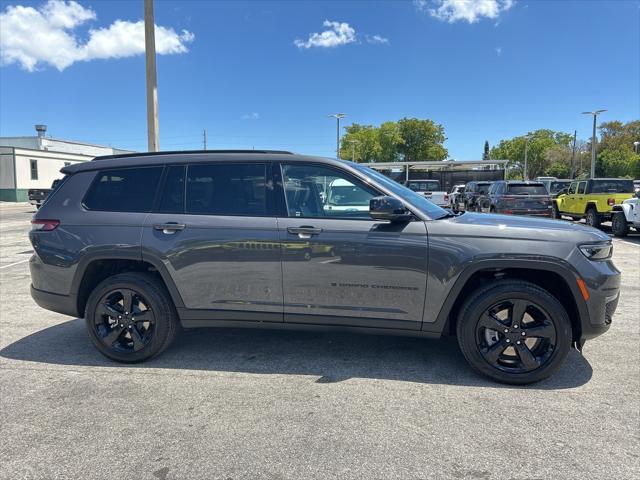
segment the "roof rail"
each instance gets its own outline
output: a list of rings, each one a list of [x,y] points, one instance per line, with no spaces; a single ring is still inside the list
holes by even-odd
[[[101,160],[123,158],[149,156],[158,156],[174,154],[205,154],[207,153],[222,154],[282,154],[293,155],[294,152],[278,150],[179,150],[175,151],[146,152],[119,154],[100,156],[95,157],[92,161]]]

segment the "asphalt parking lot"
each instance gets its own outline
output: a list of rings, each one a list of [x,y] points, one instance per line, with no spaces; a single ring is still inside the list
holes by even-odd
[[[24,478],[59,479],[283,479],[316,478],[481,479],[638,478],[640,471],[640,234],[614,240],[614,262],[623,273],[621,298],[611,331],[585,345],[584,356],[573,350],[561,370],[550,380],[525,388],[504,386],[480,378],[467,366],[453,339],[441,341],[374,336],[226,330],[187,331],[163,356],[138,366],[117,365],[103,358],[86,338],[82,321],[39,309],[30,297],[28,259],[32,252],[27,236],[32,207],[0,203],[0,478],[15,480]]]

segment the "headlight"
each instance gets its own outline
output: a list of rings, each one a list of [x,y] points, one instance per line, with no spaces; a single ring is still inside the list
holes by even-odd
[[[581,252],[590,260],[605,260],[611,258],[613,248],[612,244],[608,243],[600,244],[583,245],[579,246]]]

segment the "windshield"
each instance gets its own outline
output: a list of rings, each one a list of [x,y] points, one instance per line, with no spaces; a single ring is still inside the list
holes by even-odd
[[[437,219],[449,216],[449,212],[432,203],[423,196],[400,184],[392,180],[381,173],[375,170],[365,166],[357,164],[350,164],[364,175],[373,179],[393,193],[404,199],[427,215],[432,219]]]
[[[591,193],[633,193],[634,189],[633,182],[632,180],[620,180],[615,179],[611,180],[599,180],[593,181],[591,189]]]
[[[553,194],[557,193],[564,189],[569,187],[571,183],[571,181],[551,181],[549,187],[549,191],[552,195]]]
[[[547,195],[548,193],[544,185],[542,184],[509,184],[507,192],[511,195]]]
[[[418,192],[431,192],[440,190],[440,185],[438,180],[434,180],[432,181],[409,181],[408,187],[412,190]]]

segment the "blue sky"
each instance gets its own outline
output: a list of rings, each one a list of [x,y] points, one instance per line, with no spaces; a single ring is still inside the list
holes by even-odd
[[[202,128],[207,128],[209,148],[270,148],[331,156],[335,151],[335,122],[326,115],[338,111],[347,113],[347,123],[377,124],[406,116],[431,119],[444,125],[450,157],[457,159],[479,159],[485,139],[492,143],[542,127],[578,133],[579,139],[590,136],[591,120],[579,112],[599,108],[608,108],[601,120],[640,118],[640,1],[537,1],[479,0],[456,6],[448,0],[394,1],[264,2],[155,1],[156,24],[164,28],[158,63],[160,142],[162,149],[190,149],[202,147]],[[34,123],[47,123],[52,136],[140,150],[146,150],[145,68],[137,21],[142,20],[143,1],[31,2],[1,1],[0,135],[32,135]]]

